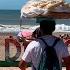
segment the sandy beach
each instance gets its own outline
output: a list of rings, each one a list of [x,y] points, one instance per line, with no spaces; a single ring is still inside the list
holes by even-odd
[[[9,34],[3,35],[5,34],[2,35],[1,33],[0,38],[0,61],[5,61],[5,39],[8,38],[9,38]],[[0,70],[21,70],[17,67],[0,67]],[[13,54],[16,53],[16,47],[15,47],[12,45],[10,45],[11,51],[10,49],[11,53],[10,52],[11,56],[15,55]],[[59,33],[54,33],[52,34],[58,37],[60,36],[58,35],[65,34],[69,34],[70,35],[69,31],[68,33],[62,32],[64,33],[61,32],[57,32]],[[21,47],[22,51],[21,49],[21,54],[19,58],[18,57],[17,61],[20,61],[22,55],[24,51],[24,47],[22,45]],[[27,68],[27,70],[31,70],[31,68]],[[17,37],[13,35],[14,39],[15,38]],[[64,67],[63,70],[66,70]]]
[[[0,61],[5,61],[5,39],[9,38],[10,34],[9,33],[4,35],[5,34],[2,35],[1,33],[0,38]],[[17,52],[15,45],[14,44],[10,44],[10,57],[14,56],[15,53],[16,55],[16,50]],[[16,60],[19,61],[20,60],[22,55],[24,51],[24,46],[23,48],[22,44],[20,44],[21,46],[22,51],[21,49],[21,54],[20,57]],[[16,36],[15,37],[12,33],[13,38],[17,39]]]
[[[16,67],[0,67],[0,70],[20,70],[20,68]],[[25,70],[32,70],[31,67],[29,67]],[[66,70],[65,66],[64,68],[63,66],[62,70]]]
[[[0,70],[20,70],[20,68],[18,67],[0,67]],[[31,70],[31,67],[29,67],[25,70]]]
[[[9,34],[2,34],[1,32],[0,37],[0,60],[3,61],[5,60],[5,39],[10,37],[8,36],[11,34],[7,33]],[[14,54],[16,50],[16,49],[13,45],[12,48],[10,44],[10,48],[14,51],[10,54],[12,55]],[[54,33],[54,35],[58,36],[63,33]],[[17,37],[13,35],[12,35],[15,39]],[[20,48],[25,48],[23,46]],[[22,51],[24,51],[23,49]],[[20,59],[19,58],[19,60],[20,60]],[[13,53],[13,54],[12,54],[12,53]]]

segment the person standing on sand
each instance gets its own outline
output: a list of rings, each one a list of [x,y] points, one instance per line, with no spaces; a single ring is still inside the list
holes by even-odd
[[[17,40],[20,42],[22,42],[22,46],[24,46],[24,52],[27,46],[31,41],[36,39],[42,36],[41,34],[40,27],[39,27],[37,28],[32,32],[28,31],[24,31],[21,33],[20,31],[17,36]],[[26,34],[25,35],[25,33],[26,33]]]
[[[38,65],[40,61],[40,57],[42,52],[43,54],[43,49],[45,46],[45,45],[40,39],[36,39],[38,40],[31,41],[28,45],[25,51],[19,64],[19,68],[22,70],[25,70],[27,67],[27,63],[30,62],[32,63],[32,70],[36,70],[35,69],[37,70]],[[39,38],[42,38],[46,41],[48,45],[52,46],[54,42],[57,38],[58,37],[53,36],[52,33],[55,29],[55,21],[52,19],[46,20],[48,19],[40,21],[40,28],[42,36]],[[68,50],[67,47],[62,40],[59,40],[55,46],[54,48],[55,48],[59,61],[60,66],[61,70],[62,70],[62,58],[64,58],[68,56],[69,56]]]

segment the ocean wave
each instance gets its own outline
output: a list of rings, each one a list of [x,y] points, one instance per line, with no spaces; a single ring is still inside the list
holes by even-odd
[[[56,27],[55,32],[70,32],[70,26],[69,25],[61,24],[57,24]]]
[[[23,31],[28,30],[34,31],[37,27],[38,29],[39,25],[35,26],[37,25],[32,26],[26,25],[21,26],[21,27],[18,25],[0,25],[0,32],[4,32],[2,33],[7,32],[17,32],[25,30]],[[70,26],[69,25],[61,24],[57,24],[55,28],[55,32],[70,32]]]

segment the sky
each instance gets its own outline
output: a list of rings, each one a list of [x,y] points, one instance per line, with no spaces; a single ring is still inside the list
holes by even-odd
[[[28,0],[0,0],[0,9],[3,9],[12,10],[10,9],[15,10],[20,10],[21,8]],[[70,2],[70,0],[65,0],[68,1]]]
[[[10,9],[15,10],[20,10],[22,6],[26,3],[27,0],[0,0],[0,9],[5,9],[10,10],[8,9],[12,10]]]

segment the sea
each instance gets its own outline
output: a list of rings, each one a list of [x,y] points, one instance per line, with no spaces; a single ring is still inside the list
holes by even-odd
[[[37,22],[37,18],[23,18],[21,20],[20,16],[21,15],[20,10],[0,10],[0,33],[11,33],[16,34],[21,31],[24,30],[28,30],[26,29],[30,30],[28,29],[33,30],[37,29],[35,28],[40,24],[38,23]],[[55,32],[63,32],[61,31],[66,32],[70,32],[70,19],[55,19],[56,23],[56,28]],[[22,20],[23,19],[23,22]]]

